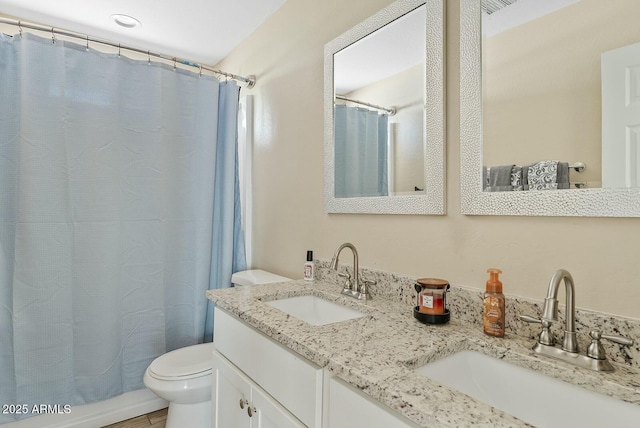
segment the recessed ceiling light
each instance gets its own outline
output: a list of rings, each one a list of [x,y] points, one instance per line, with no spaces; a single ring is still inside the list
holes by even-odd
[[[112,14],[111,19],[117,24],[125,28],[133,28],[138,27],[142,24],[138,20],[130,16],[122,14]]]

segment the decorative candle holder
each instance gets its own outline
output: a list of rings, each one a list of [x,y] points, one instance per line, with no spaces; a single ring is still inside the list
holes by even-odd
[[[450,318],[450,313],[446,304],[446,295],[450,287],[450,285],[447,280],[432,278],[421,278],[416,281],[415,287],[417,294],[417,304],[414,308],[414,316],[419,322],[430,324],[440,324],[447,323]]]

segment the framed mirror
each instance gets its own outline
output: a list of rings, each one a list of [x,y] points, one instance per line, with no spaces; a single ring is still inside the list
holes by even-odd
[[[640,28],[633,22],[640,13],[640,3],[633,0],[623,0],[613,3],[596,0],[509,0],[501,2],[501,9],[491,9],[497,2],[482,0],[462,0],[460,30],[461,74],[460,117],[461,211],[465,214],[488,215],[568,216],[635,217],[640,216],[640,76],[637,58],[640,52]]]
[[[324,62],[324,165],[325,211],[331,213],[410,214],[445,214],[444,156],[444,0],[399,0],[325,45]]]

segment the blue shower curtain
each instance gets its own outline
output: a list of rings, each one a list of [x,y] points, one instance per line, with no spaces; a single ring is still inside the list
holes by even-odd
[[[336,104],[335,109],[335,196],[339,198],[348,197],[359,197],[384,196],[388,195],[388,116],[368,109]]]
[[[155,357],[176,348],[211,339],[210,308],[204,292],[209,288],[229,287],[231,272],[245,268],[237,195],[236,120],[239,89],[235,82],[219,83],[216,79],[158,64],[100,53],[75,44],[28,35],[11,37],[0,34],[0,279],[0,403],[74,405],[98,401],[141,388],[144,370]],[[0,414],[0,424],[14,419],[14,415]]]

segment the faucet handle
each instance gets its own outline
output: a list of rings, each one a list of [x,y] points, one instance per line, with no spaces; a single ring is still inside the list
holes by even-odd
[[[551,346],[555,344],[555,339],[550,329],[551,325],[550,321],[543,319],[536,318],[528,315],[521,315],[520,318],[523,321],[529,323],[538,323],[542,325],[542,330],[539,336],[538,342],[542,344]]]
[[[537,323],[542,325],[543,329],[549,329],[552,323],[551,321],[544,319],[537,318],[527,315],[521,315],[520,318],[523,321],[529,323]]]
[[[520,315],[519,319],[520,318],[523,321],[529,323],[537,323],[541,324],[542,322],[543,321],[539,318],[536,318],[532,316],[528,315]]]
[[[362,284],[360,285],[360,289],[358,294],[357,297],[359,300],[369,300],[371,299],[371,295],[368,291],[368,286],[371,285],[377,284],[377,281],[373,280],[368,280],[363,278],[362,280]]]
[[[345,278],[345,281],[342,292],[344,294],[349,294],[350,296],[352,289],[351,280],[351,276],[348,272],[346,273],[338,273],[338,277]]]
[[[597,330],[593,330],[589,333],[592,340],[590,344],[587,349],[587,356],[595,359],[602,360],[606,359],[606,354],[604,349],[600,341],[602,339],[606,339],[624,346],[632,346],[635,340],[620,336],[606,335]]]
[[[601,338],[604,339],[626,346],[631,346],[634,344],[634,340],[626,337],[609,335],[601,334]]]

